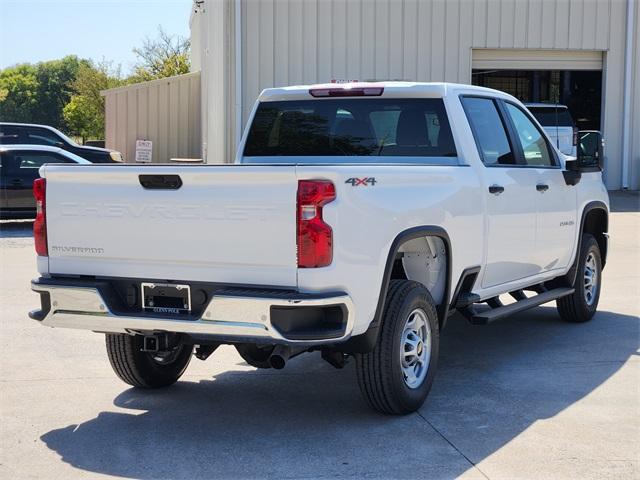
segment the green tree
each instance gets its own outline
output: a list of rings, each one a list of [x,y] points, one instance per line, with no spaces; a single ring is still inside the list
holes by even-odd
[[[69,101],[74,92],[72,84],[75,80],[81,66],[90,63],[86,60],[81,60],[75,56],[68,56],[61,59],[37,64],[38,93],[37,91],[38,107],[34,113],[33,122],[52,126],[59,129],[64,129],[63,108]]]
[[[87,60],[81,60],[74,56],[68,56],[63,59],[39,63],[35,65],[25,64],[12,67],[0,71],[0,120],[33,123],[40,123],[64,129],[63,110],[64,106],[68,103],[73,93],[72,84],[81,65],[87,64]]]
[[[75,136],[81,136],[83,144],[86,138],[102,138],[104,134],[104,110],[99,109],[87,96],[76,95],[71,97],[70,102],[64,107],[63,112],[64,119],[70,133]]]
[[[38,106],[38,84],[36,67],[28,64],[23,64],[0,71],[0,121],[31,122]]]
[[[83,141],[87,138],[104,138],[105,120],[105,101],[99,92],[122,85],[124,81],[120,79],[119,69],[112,68],[111,63],[104,62],[96,64],[89,62],[80,66],[76,77],[72,84],[73,95],[63,110],[64,120],[71,134],[82,137]]]
[[[132,49],[138,58],[138,62],[135,68],[134,74],[127,80],[131,82],[142,82],[160,78],[189,73],[190,69],[190,60],[189,56],[190,44],[189,40],[179,36],[170,35],[163,30],[162,27],[158,27],[158,37],[154,39],[146,38],[143,43],[142,47]]]

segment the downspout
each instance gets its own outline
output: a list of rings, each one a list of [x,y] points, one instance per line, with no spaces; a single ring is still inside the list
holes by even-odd
[[[239,154],[237,150],[241,140],[243,123],[242,120],[242,59],[242,15],[241,0],[235,0],[234,20],[235,26],[234,30],[235,32],[235,148],[234,148],[236,159]]]
[[[630,139],[631,107],[631,90],[633,35],[634,35],[634,4],[635,0],[627,0],[626,44],[625,49],[625,72],[623,102],[623,135],[622,168],[622,189],[629,189],[629,167]]]

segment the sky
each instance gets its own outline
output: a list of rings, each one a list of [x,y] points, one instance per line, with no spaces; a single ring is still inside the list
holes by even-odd
[[[155,38],[159,24],[168,33],[189,38],[189,20],[192,0],[0,0],[0,69],[19,63],[32,63],[60,58],[72,54],[97,61],[107,60],[121,66],[123,74],[131,73],[136,59],[131,49],[141,45],[145,37]]]

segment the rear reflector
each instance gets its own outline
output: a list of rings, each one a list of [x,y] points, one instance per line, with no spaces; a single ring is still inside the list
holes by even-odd
[[[43,178],[37,178],[33,184],[33,192],[36,203],[36,218],[34,222],[34,232],[35,250],[39,256],[48,256],[46,225],[46,180]]]
[[[333,255],[333,237],[331,227],[323,221],[323,206],[332,201],[336,198],[335,185],[329,181],[320,181],[300,180],[298,184],[297,201],[297,242],[298,268],[314,268],[327,266],[331,264]]]
[[[344,87],[337,87],[335,88],[320,88],[310,89],[309,92],[313,97],[343,97],[366,96],[382,96],[385,87],[358,87],[354,88]]]

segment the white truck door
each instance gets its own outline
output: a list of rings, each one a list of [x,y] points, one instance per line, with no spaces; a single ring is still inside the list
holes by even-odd
[[[524,161],[529,171],[535,172],[536,180],[535,188],[536,192],[537,218],[535,254],[542,271],[546,271],[566,267],[571,260],[578,220],[576,210],[576,187],[567,185],[562,174],[562,169],[540,131],[525,112],[515,104],[505,103],[506,110],[515,128],[524,156]]]
[[[487,247],[484,272],[482,279],[482,287],[487,288],[534,275],[541,269],[538,264],[532,261],[532,253],[535,247],[536,211],[535,171],[516,165],[517,153],[510,143],[504,124],[494,99],[468,96],[461,99],[474,135],[480,156],[485,166],[483,173],[484,186],[487,199],[486,205],[487,221],[486,231]]]

